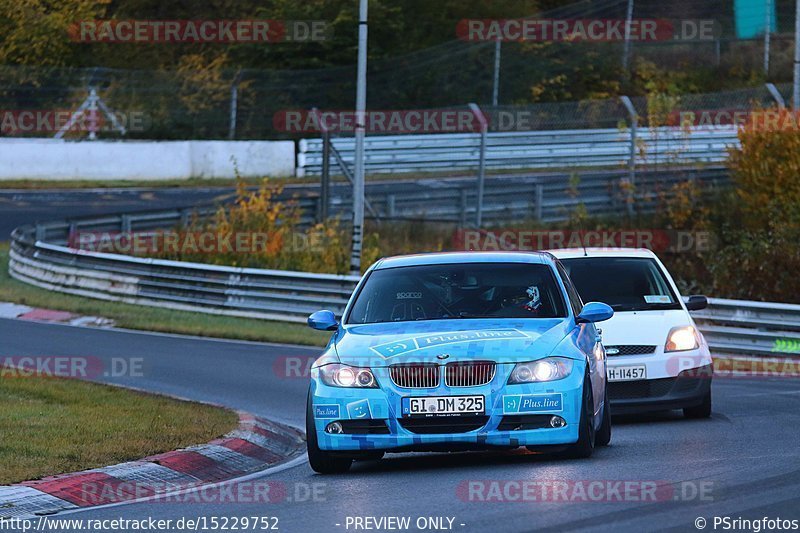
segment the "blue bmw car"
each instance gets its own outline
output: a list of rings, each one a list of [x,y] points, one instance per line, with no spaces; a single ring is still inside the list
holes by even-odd
[[[525,448],[557,452],[571,457],[590,457],[595,447],[609,444],[611,435],[606,379],[606,355],[595,323],[611,318],[614,310],[600,302],[583,303],[560,262],[549,253],[464,253],[406,255],[380,260],[364,273],[339,322],[331,311],[318,311],[307,319],[312,328],[334,332],[325,351],[312,367],[307,409],[307,441],[309,461],[314,470],[323,474],[347,471],[354,460],[381,459],[386,452],[445,451]]]

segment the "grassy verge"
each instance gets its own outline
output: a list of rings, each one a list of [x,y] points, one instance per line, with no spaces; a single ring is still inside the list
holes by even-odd
[[[142,330],[244,340],[324,346],[330,334],[312,330],[303,325],[244,318],[219,316],[96,300],[44,290],[18,281],[8,275],[8,243],[0,243],[0,300],[43,308],[67,311],[82,315],[99,316],[113,319],[119,327]]]
[[[44,377],[6,377],[0,381],[0,484],[6,484],[115,464],[196,444],[206,443],[234,429],[238,423],[237,414],[223,409],[76,380]]]
[[[192,178],[188,179],[144,180],[91,180],[87,179],[71,180],[0,180],[0,189],[27,189],[31,190],[48,189],[123,188],[187,188],[232,187],[236,185],[236,180],[228,178]],[[367,175],[368,181],[406,180],[465,176],[475,176],[478,169],[460,169],[455,171],[451,170],[423,172],[413,172],[393,174],[389,173],[377,173]],[[599,167],[566,166],[551,168],[495,169],[485,170],[488,176],[520,174],[574,172],[608,170],[620,170],[619,166]],[[306,177],[273,178],[272,182],[286,184],[306,184],[319,182],[320,176],[311,175]],[[251,186],[259,186],[264,178],[242,178],[242,181]],[[331,176],[333,183],[346,183],[346,177],[339,175]],[[696,164],[689,166],[681,166],[676,169],[697,169],[711,165]]]

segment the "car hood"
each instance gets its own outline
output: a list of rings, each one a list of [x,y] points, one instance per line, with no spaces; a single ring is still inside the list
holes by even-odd
[[[636,311],[616,312],[612,318],[598,325],[602,330],[603,345],[652,345],[663,346],[666,342],[669,331],[674,327],[693,325],[691,318],[687,312],[682,310]]]
[[[344,326],[334,340],[334,346],[340,362],[357,366],[377,367],[401,363],[438,362],[449,362],[471,360],[490,360],[502,363],[510,363],[534,360],[549,355],[575,325],[571,319],[527,319],[521,320],[467,319],[402,322]]]

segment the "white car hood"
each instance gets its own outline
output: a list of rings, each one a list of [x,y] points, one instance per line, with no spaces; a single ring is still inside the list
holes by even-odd
[[[686,311],[681,310],[636,311],[616,312],[610,320],[597,324],[602,330],[602,341],[605,346],[614,345],[654,345],[664,347],[669,332],[672,327],[695,325]]]

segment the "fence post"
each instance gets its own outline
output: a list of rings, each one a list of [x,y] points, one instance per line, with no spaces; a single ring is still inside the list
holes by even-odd
[[[482,224],[483,199],[484,193],[485,171],[486,145],[488,130],[488,121],[476,103],[470,103],[469,108],[477,119],[480,126],[480,142],[479,165],[477,189],[477,200],[476,223],[476,227],[480,228]]]
[[[499,86],[500,78],[501,56],[501,39],[498,38],[495,43],[494,56],[494,68],[493,81],[492,102],[492,106],[498,106],[499,100]]]
[[[769,76],[770,54],[770,48],[771,44],[770,40],[771,36],[771,28],[772,24],[771,19],[771,14],[772,4],[771,0],[765,0],[765,23],[764,36],[763,59],[763,69],[765,77]]]
[[[238,88],[241,77],[241,71],[238,71],[232,81],[231,88],[230,104],[229,123],[229,134],[228,136],[229,140],[234,140],[236,136],[238,105]]]
[[[629,186],[627,208],[629,215],[633,215],[633,203],[634,197],[633,188],[635,184],[636,147],[638,123],[638,115],[629,97],[620,95],[620,99],[629,114],[631,124],[630,127],[630,150],[628,166],[628,176]]]
[[[628,0],[626,14],[625,34],[624,38],[622,66],[625,74],[627,77],[631,46],[631,30],[634,6],[634,0]]]
[[[781,109],[785,109],[785,101],[783,97],[777,89],[773,83],[766,83],[765,85],[770,94],[776,102]]]
[[[387,217],[391,219],[395,217],[396,211],[396,198],[395,194],[388,194],[386,198],[387,208],[386,206],[387,212]]]

